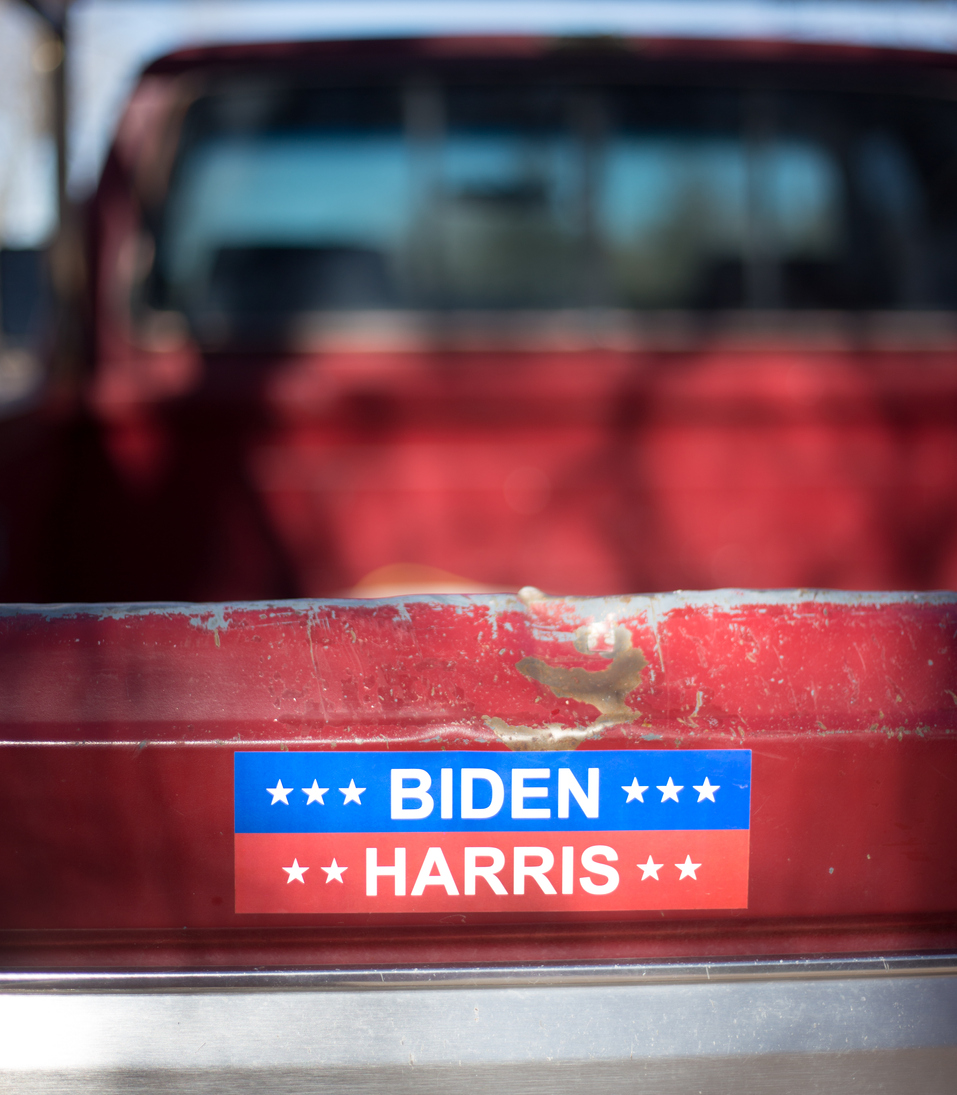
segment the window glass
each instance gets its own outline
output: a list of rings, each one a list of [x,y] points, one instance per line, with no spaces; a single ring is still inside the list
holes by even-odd
[[[493,81],[469,86],[447,79],[353,88],[239,85],[197,101],[188,116],[165,208],[157,220],[157,262],[148,296],[154,307],[182,309],[200,333],[273,334],[303,313],[360,310],[529,310],[603,307],[645,309],[831,309],[956,307],[957,127],[946,104],[912,99],[728,89]]]
[[[259,251],[288,249],[321,258],[323,253],[356,256],[383,258],[399,249],[408,228],[412,209],[408,151],[399,135],[356,134],[351,136],[315,132],[296,135],[228,136],[202,143],[185,163],[169,205],[167,220],[168,273],[178,300],[186,304],[212,290],[230,260]],[[301,301],[319,307],[329,304],[366,306],[381,302],[370,284],[369,293],[338,291],[330,284],[323,293],[318,285],[315,299]]]
[[[575,302],[574,269],[579,231],[576,216],[576,148],[566,134],[501,130],[481,133],[452,132],[443,140],[439,156],[436,200],[433,206],[432,243],[438,280],[431,297],[452,307],[536,307],[564,305]]]
[[[599,216],[619,302],[637,306],[662,306],[745,303],[744,269],[753,252],[760,247],[773,252],[779,264],[805,260],[834,261],[840,256],[842,185],[834,160],[808,141],[777,139],[753,145],[740,139],[686,133],[678,136],[623,136],[608,142]]]

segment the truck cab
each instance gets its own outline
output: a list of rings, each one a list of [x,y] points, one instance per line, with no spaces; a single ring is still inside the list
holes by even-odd
[[[957,547],[952,474],[955,276],[952,255],[957,213],[947,181],[954,148],[949,57],[818,46],[552,38],[530,36],[246,45],[188,50],[154,61],[133,91],[89,211],[86,356],[44,486],[48,519],[13,545],[5,576],[7,599],[108,601],[326,596],[358,589],[516,590],[525,585],[580,594],[724,586],[925,589],[952,586]]]

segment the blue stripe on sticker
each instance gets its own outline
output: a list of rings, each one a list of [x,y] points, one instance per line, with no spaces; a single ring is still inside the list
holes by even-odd
[[[585,752],[236,752],[235,757],[235,832],[240,833],[536,832],[749,829],[751,750],[597,750]]]

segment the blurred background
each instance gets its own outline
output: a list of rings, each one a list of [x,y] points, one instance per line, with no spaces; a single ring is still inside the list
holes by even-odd
[[[9,600],[203,600],[510,590],[532,584],[553,593],[604,594],[722,586],[922,589],[957,584],[957,15],[951,3],[442,3],[203,0],[0,0],[0,597]]]
[[[62,57],[61,37],[44,18],[24,4],[5,0],[0,7],[0,274],[3,344],[0,353],[0,397],[7,408],[30,394],[40,382],[40,363],[36,357],[45,327],[52,321],[47,283],[46,253],[53,241],[59,221],[56,84]]]

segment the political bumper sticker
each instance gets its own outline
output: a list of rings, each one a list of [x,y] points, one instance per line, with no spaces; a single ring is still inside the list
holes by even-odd
[[[749,750],[658,750],[520,753],[432,752],[239,752],[235,754],[235,880],[237,913],[305,914],[596,911],[724,909],[747,908],[751,754]]]

